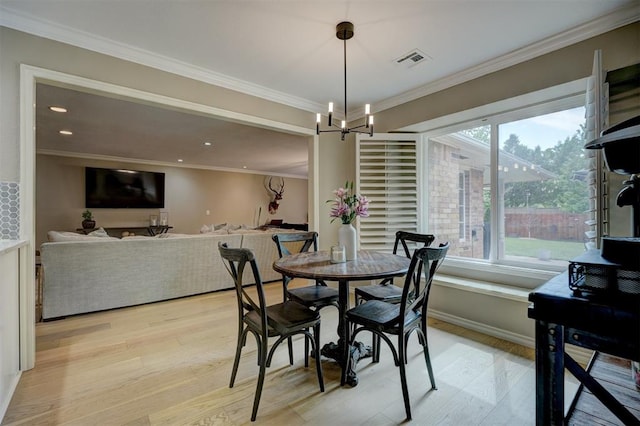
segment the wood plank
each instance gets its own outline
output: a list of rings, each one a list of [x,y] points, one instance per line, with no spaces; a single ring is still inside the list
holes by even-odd
[[[37,324],[36,368],[23,374],[3,421],[2,425],[61,424],[79,425],[98,424],[141,425],[206,424],[235,425],[249,423],[257,375],[255,340],[249,338],[243,352],[234,389],[228,386],[236,346],[237,308],[234,291],[224,291],[194,297],[78,316]],[[408,349],[408,379],[415,424],[506,424],[533,425],[535,421],[535,375],[533,363],[533,350],[443,322],[430,319],[428,337],[438,390],[430,392],[424,358],[416,338],[412,336]],[[382,425],[402,423],[405,417],[398,370],[386,345],[382,345],[380,363],[374,364],[367,358],[356,366],[360,384],[354,388],[340,386],[340,369],[334,361],[322,359],[326,392],[319,391],[314,367],[303,367],[303,339],[294,339],[294,366],[289,366],[286,345],[280,347],[267,374],[257,419],[260,424],[273,425],[367,424]],[[337,334],[337,310],[329,307],[322,310],[321,343],[335,341]],[[281,282],[267,284],[267,296],[272,304],[282,299]],[[370,333],[361,333],[362,342],[370,343]],[[295,280],[292,285],[307,285],[306,280]]]
[[[636,388],[631,375],[630,361],[625,359],[605,354],[599,353],[592,366],[590,372],[591,376],[595,379],[635,416],[640,420],[640,391]],[[578,397],[575,407],[568,420],[569,425],[597,424],[602,425],[622,425],[623,423],[601,402],[584,386]]]

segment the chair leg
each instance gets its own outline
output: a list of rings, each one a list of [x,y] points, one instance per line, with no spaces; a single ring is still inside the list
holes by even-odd
[[[372,333],[372,362],[374,363],[378,363],[380,358],[380,336],[375,333]]]
[[[433,390],[437,390],[437,386],[436,386],[433,372],[432,365],[430,360],[430,356],[428,346],[427,338],[426,333],[423,338],[424,339],[423,350],[425,358],[427,368],[431,384],[431,389]]]
[[[313,346],[314,354],[316,363],[316,367],[319,384],[321,392],[324,392],[324,383],[322,367],[321,363],[320,344],[320,323],[313,327],[313,332],[315,344]],[[305,335],[305,341],[307,341],[307,337]]]
[[[238,368],[241,355],[242,347],[244,346],[244,342],[246,342],[246,338],[247,330],[238,329],[238,335],[236,351],[230,382],[229,387],[232,388],[234,384]]]
[[[401,384],[406,414],[406,420],[412,420],[411,412],[407,381],[406,376],[406,363],[402,361],[406,358],[406,349],[405,340],[404,336],[400,335],[398,337],[399,360],[398,365],[399,365]]]
[[[409,347],[408,346],[408,343],[410,335],[408,333],[405,337],[405,348]],[[405,354],[404,363],[407,364],[408,362],[408,356],[406,351],[405,350]]]
[[[259,375],[257,383],[252,412],[251,421],[255,421],[259,405],[261,394],[263,387],[265,377],[267,360],[266,361],[267,347],[267,342],[265,341],[260,343],[261,350],[259,351],[261,355],[259,359]]]
[[[305,367],[308,367],[309,365],[309,342],[307,338],[305,337],[304,341],[305,345],[304,356]]]
[[[288,349],[289,359],[290,365],[293,365],[293,349],[292,338],[290,337],[286,340],[288,340]]]

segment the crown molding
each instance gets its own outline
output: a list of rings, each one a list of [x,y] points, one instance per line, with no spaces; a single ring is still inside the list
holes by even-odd
[[[145,50],[47,21],[16,12],[0,5],[0,25],[45,38],[79,47],[171,73],[225,88],[310,112],[323,111],[324,105],[215,72]],[[538,42],[434,82],[372,104],[372,112],[379,112],[414,100],[528,60],[615,29],[639,20],[638,5],[633,3],[611,13],[557,35]],[[361,118],[361,112],[354,111],[353,119]]]
[[[152,160],[95,154],[91,154],[68,151],[41,149],[37,149],[35,154],[43,155],[83,159],[115,162],[131,164],[139,164],[155,166],[181,168],[204,170],[237,173],[252,174],[266,176],[272,176],[302,179],[308,180],[308,175],[303,175],[268,172],[256,170],[242,169],[204,165],[198,164],[180,163]]]
[[[179,60],[155,53],[89,33],[16,12],[0,5],[0,25],[30,34],[60,42],[135,63],[221,87],[307,111],[318,111],[322,104],[274,90],[226,75],[214,72],[202,67],[198,67]]]

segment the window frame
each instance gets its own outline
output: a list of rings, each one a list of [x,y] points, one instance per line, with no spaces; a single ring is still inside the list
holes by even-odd
[[[428,139],[461,130],[481,126],[491,125],[490,167],[491,179],[491,210],[498,213],[501,208],[497,195],[499,145],[498,140],[498,128],[500,124],[586,105],[587,77],[542,90],[445,116],[401,129],[420,132],[424,153],[428,152]],[[533,288],[561,272],[567,268],[550,265],[545,268],[540,268],[533,264],[502,259],[492,250],[488,260],[474,260],[466,258],[448,257],[441,269],[442,273],[460,277],[499,283],[520,287]],[[498,229],[500,214],[494,214],[491,218],[491,229]],[[491,247],[498,247],[498,232],[491,232]],[[427,218],[423,218],[420,225],[422,232],[427,232]],[[419,160],[424,164],[428,164],[426,155]],[[423,191],[428,190],[428,182],[423,182]],[[422,211],[428,211],[426,199]]]

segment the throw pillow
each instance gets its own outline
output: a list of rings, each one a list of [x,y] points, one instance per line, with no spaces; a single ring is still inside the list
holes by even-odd
[[[104,230],[105,229],[101,227],[96,230],[88,234],[89,236],[98,237],[109,237],[108,233]]]

